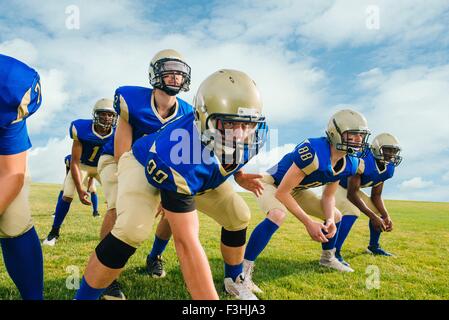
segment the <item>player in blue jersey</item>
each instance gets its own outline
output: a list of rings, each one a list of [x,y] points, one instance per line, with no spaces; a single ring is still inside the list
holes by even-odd
[[[155,132],[168,122],[182,115],[192,112],[193,108],[189,103],[177,97],[178,92],[188,92],[191,76],[191,70],[180,53],[171,49],[166,49],[155,54],[149,65],[149,81],[152,88],[133,86],[124,86],[116,89],[114,107],[119,115],[118,126],[114,142],[106,144],[99,161],[98,171],[103,182],[103,187],[108,206],[108,210],[104,219],[100,234],[102,240],[112,229],[116,220],[116,201],[118,189],[117,168],[118,161],[122,154],[131,150],[131,146],[138,138]],[[125,295],[121,292],[119,283],[116,281],[104,292],[103,299],[124,299]]]
[[[100,184],[101,181],[97,171],[97,166],[103,145],[113,139],[115,130],[116,116],[112,100],[106,99],[102,99],[97,101],[93,109],[93,119],[79,119],[72,122],[69,131],[70,136],[73,140],[71,158],[70,171],[64,182],[63,196],[57,203],[52,229],[44,241],[44,245],[54,246],[59,236],[60,228],[68,212],[76,190],[81,202],[86,205],[91,205],[87,185],[89,177],[94,177]]]
[[[278,164],[268,170],[263,179],[264,183],[264,190],[261,196],[257,198],[258,203],[267,216],[253,231],[246,247],[244,264],[245,280],[247,287],[255,293],[263,292],[252,280],[252,275],[256,258],[261,254],[273,235],[282,224],[288,211],[304,224],[312,239],[322,243],[321,265],[344,272],[352,272],[353,270],[339,262],[335,257],[335,242],[337,238],[341,217],[341,213],[336,209],[334,196],[340,180],[355,174],[359,168],[359,160],[358,155],[366,149],[369,132],[366,120],[360,113],[350,110],[340,110],[330,118],[326,131],[326,137],[308,139],[296,146],[294,150],[283,157]],[[324,186],[321,199],[310,189],[319,186]],[[312,220],[310,215],[324,220],[324,223]]]
[[[27,130],[26,119],[38,110],[42,102],[40,80],[38,73],[33,69],[21,62],[11,57],[0,54],[0,185],[2,189],[0,193],[0,242],[5,266],[8,273],[18,289],[23,299],[43,300],[43,258],[40,242],[33,223],[28,201],[29,179],[27,172],[27,150],[31,148],[31,144]]]
[[[391,254],[380,247],[379,242],[381,232],[390,232],[393,228],[393,224],[390,216],[382,198],[382,192],[385,181],[393,177],[395,171],[395,167],[401,163],[402,159],[400,155],[401,148],[397,138],[390,134],[386,133],[382,133],[375,137],[371,145],[370,149],[362,159],[364,163],[364,170],[349,178],[340,181],[340,186],[337,191],[336,196],[336,205],[343,215],[340,233],[336,245],[336,257],[341,261],[346,264],[340,252],[344,242],[356,220],[362,212],[369,217],[370,242],[367,250],[370,254],[385,256],[390,256]],[[369,196],[361,190],[363,188],[371,188],[371,195]]]
[[[79,290],[76,295],[76,299],[96,299],[101,293],[120,273],[139,245],[149,237],[160,201],[173,233],[176,248],[185,282],[193,299],[218,299],[214,285],[208,261],[198,237],[199,227],[196,208],[215,219],[222,227],[221,246],[226,271],[225,288],[242,299],[256,298],[244,285],[241,277],[246,230],[250,217],[250,211],[243,199],[224,181],[239,170],[244,164],[256,154],[264,141],[265,121],[261,113],[262,105],[257,87],[246,74],[233,70],[220,70],[203,81],[195,97],[195,115],[190,113],[170,122],[156,133],[143,137],[134,143],[132,151],[123,154],[118,165],[119,189],[117,199],[117,221],[112,231],[98,245],[88,264]]]
[[[87,186],[87,190],[90,194],[90,196],[92,204],[93,213],[93,217],[97,217],[99,216],[98,209],[98,200],[97,193],[93,177],[89,177],[88,180]],[[64,158],[65,170],[65,176],[67,176],[70,170],[71,158],[71,153]],[[62,200],[63,192],[63,188],[62,188],[59,193],[57,202],[58,202]],[[54,218],[55,214],[55,213],[51,214]],[[56,207],[55,210],[56,212]]]

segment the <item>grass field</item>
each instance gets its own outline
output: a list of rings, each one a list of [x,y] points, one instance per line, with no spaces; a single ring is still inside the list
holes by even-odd
[[[369,236],[366,216],[358,220],[344,247],[344,257],[356,271],[351,274],[342,274],[326,270],[318,265],[320,246],[309,238],[305,230],[293,216],[289,217],[257,261],[254,279],[264,291],[263,299],[449,299],[449,203],[441,203],[398,201],[386,201],[395,225],[395,231],[382,235],[381,244],[397,257],[374,257],[364,253]],[[55,247],[44,247],[45,281],[45,299],[72,299],[76,291],[66,288],[66,280],[71,274],[66,271],[69,266],[76,266],[82,275],[88,258],[98,242],[98,235],[102,219],[93,219],[90,208],[75,201],[62,227],[60,240]],[[184,285],[173,243],[169,243],[165,255],[167,278],[155,280],[144,273],[144,261],[153,241],[153,234],[130,260],[120,280],[128,299],[190,299]],[[33,184],[30,197],[34,219],[39,236],[42,240],[49,233],[59,185]],[[229,299],[222,291],[223,265],[219,248],[220,228],[213,220],[200,213],[201,232],[200,237],[210,262],[216,286],[222,299]],[[0,263],[0,299],[20,299],[17,291],[7,274],[4,265]],[[251,194],[242,194],[251,208],[253,215],[249,229],[249,233],[263,217]],[[367,289],[366,281],[374,278],[370,267],[367,271],[367,266],[376,266],[380,271],[378,288]],[[100,191],[100,213],[104,214],[106,208]]]

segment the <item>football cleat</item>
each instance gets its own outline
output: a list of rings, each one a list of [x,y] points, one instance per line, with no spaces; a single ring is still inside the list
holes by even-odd
[[[162,278],[166,276],[166,273],[164,269],[163,263],[164,263],[161,256],[158,256],[154,259],[149,256],[147,256],[146,265],[146,270],[148,274],[154,278]]]
[[[335,255],[336,259],[344,265],[348,267],[350,267],[350,264],[344,260],[345,259],[341,256],[340,252],[337,252],[336,250]]]
[[[379,246],[368,246],[367,250],[366,251],[370,254],[384,256],[394,256],[393,254],[386,251]]]
[[[102,300],[126,300],[125,296],[121,290],[119,282],[115,280],[110,286],[106,288],[101,297]]]
[[[52,246],[52,247],[55,246],[56,242],[59,237],[59,231],[53,230],[52,229],[46,238],[43,242],[43,245]]]
[[[339,261],[338,260],[335,256],[335,248],[331,250],[323,250],[319,263],[320,265],[342,272],[354,272],[354,270],[347,266],[346,266]]]
[[[243,263],[244,283],[253,293],[263,293],[263,292],[252,280],[252,274],[254,270],[255,265],[253,261],[250,261],[245,259]]]
[[[224,281],[224,288],[226,292],[235,298],[241,300],[258,300],[258,299],[250,289],[245,285],[243,273],[237,277],[235,281],[232,280],[232,278],[225,278]]]
[[[94,211],[93,213],[93,217],[95,217],[95,218],[100,216],[99,212],[98,211]]]

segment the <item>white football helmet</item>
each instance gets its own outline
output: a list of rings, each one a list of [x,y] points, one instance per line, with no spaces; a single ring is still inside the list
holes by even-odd
[[[113,106],[113,102],[111,99],[107,99],[103,98],[103,99],[98,100],[94,106],[92,114],[93,116],[94,125],[97,125],[106,129],[108,129],[112,128],[116,126],[117,118],[117,114]],[[102,112],[106,112],[114,114],[113,115],[112,119],[105,119],[99,116]]]
[[[188,92],[191,79],[191,67],[185,62],[183,57],[176,51],[171,49],[159,51],[152,59],[149,66],[149,80],[152,87],[157,88],[165,92],[169,95],[173,96],[182,91]],[[183,78],[180,86],[166,85],[162,78],[169,74],[174,74],[181,75]]]

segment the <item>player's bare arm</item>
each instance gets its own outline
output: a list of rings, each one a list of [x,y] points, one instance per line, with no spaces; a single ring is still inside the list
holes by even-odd
[[[80,167],[80,160],[82,152],[82,143],[74,139],[72,147],[72,158],[70,166],[70,169],[80,201],[85,205],[91,205],[87,191],[83,189],[82,185]]]
[[[4,188],[0,194],[0,216],[17,196],[22,188],[25,179],[26,157],[26,151],[17,154],[11,155],[0,155],[0,186],[8,186],[8,188]]]
[[[335,193],[338,187],[338,182],[339,181],[324,185],[321,201],[321,203],[326,220],[325,224],[328,228],[326,238],[332,238],[335,234],[337,230],[335,223]]]
[[[123,153],[127,152],[131,150],[132,142],[132,128],[130,124],[121,117],[120,117],[118,121],[115,135],[114,146],[114,159],[118,162]]]
[[[381,214],[382,219],[385,225],[385,230],[383,230],[388,232],[392,230],[393,226],[393,224],[389,214],[385,206],[382,196],[383,187],[384,183],[381,183],[371,189],[371,199],[376,208],[378,209]]]
[[[305,176],[305,173],[294,164],[292,164],[277,189],[275,196],[280,202],[284,204],[291,213],[299,220],[304,224],[309,234],[313,240],[320,242],[328,242],[328,240],[322,231],[323,229],[327,231],[327,227],[322,224],[311,219],[307,214],[299,205],[290,193],[297,186],[298,186]]]
[[[216,291],[207,257],[201,244],[199,238],[199,222],[196,210],[184,213],[177,213],[164,209],[165,215],[169,222],[173,235],[176,250],[186,285],[188,290],[191,295],[192,299],[199,300],[218,300],[218,295]]]
[[[360,211],[364,213],[372,222],[376,229],[384,231],[386,230],[386,226],[381,218],[368,207],[358,194],[360,190],[361,184],[361,175],[358,174],[353,176],[348,179],[348,189],[347,196],[350,201],[360,209]]]

